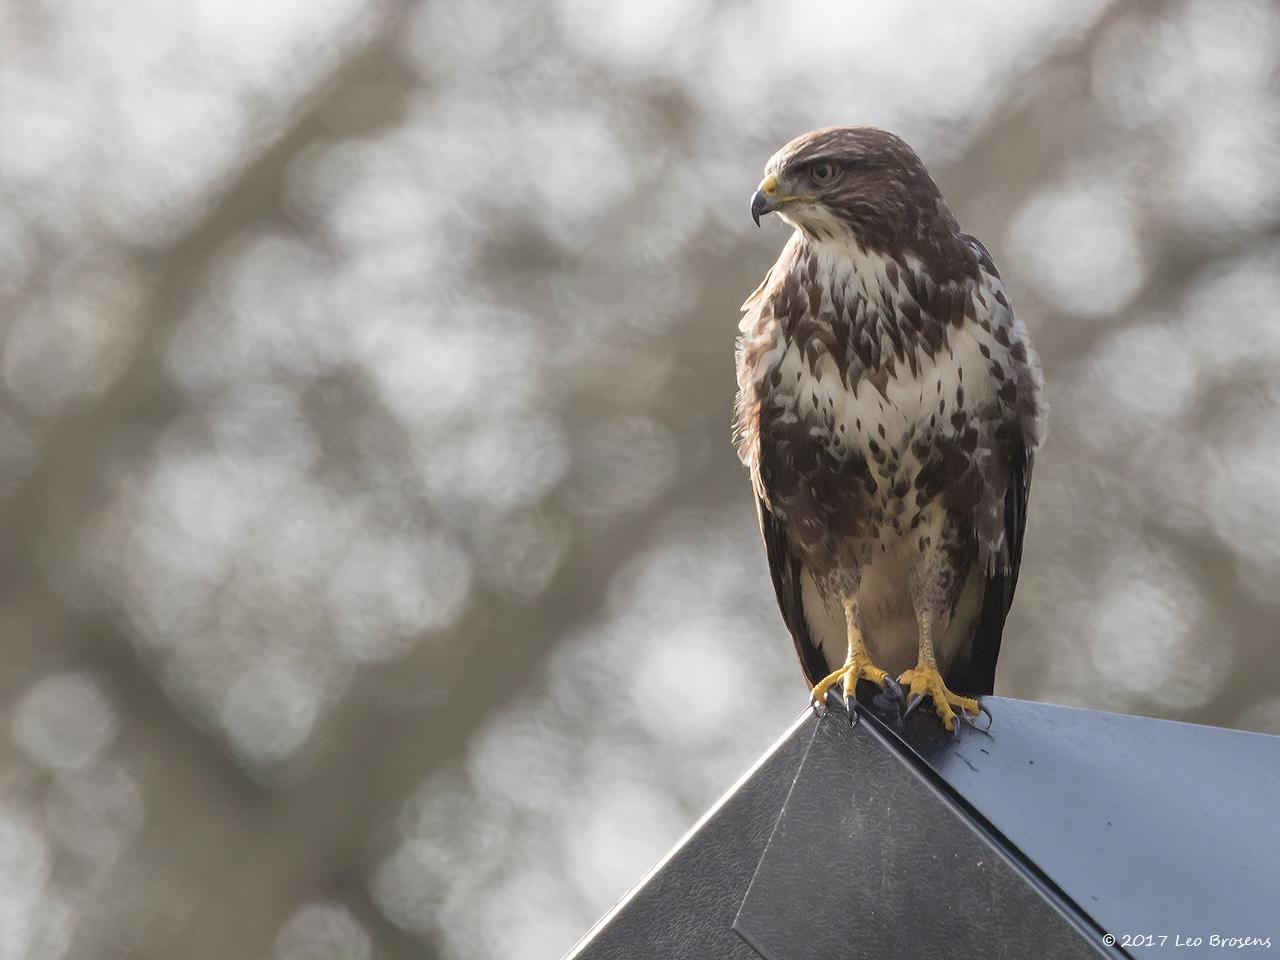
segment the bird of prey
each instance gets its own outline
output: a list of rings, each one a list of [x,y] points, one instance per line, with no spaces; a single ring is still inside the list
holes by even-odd
[[[1047,413],[1040,365],[985,246],[960,228],[915,151],[898,136],[870,127],[835,127],[812,131],[788,143],[771,158],[750,204],[753,219],[774,211],[795,229],[776,263],[745,303],[738,344],[735,437],[740,458],[749,469],[776,596],[817,704],[839,683],[851,706],[858,680],[869,680],[913,708],[928,697],[947,730],[980,709],[974,697],[992,692],[1001,636],[1018,574],[1034,452],[1045,437]]]

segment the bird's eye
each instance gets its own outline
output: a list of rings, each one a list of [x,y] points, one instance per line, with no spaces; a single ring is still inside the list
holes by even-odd
[[[819,161],[811,166],[809,172],[810,176],[814,183],[821,186],[829,184],[835,180],[837,171],[833,163],[826,161]]]

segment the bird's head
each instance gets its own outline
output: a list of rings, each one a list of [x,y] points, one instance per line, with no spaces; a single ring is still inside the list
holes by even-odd
[[[936,186],[913,149],[898,136],[873,127],[827,127],[797,137],[775,153],[766,166],[766,175],[751,199],[751,214],[758,226],[761,216],[772,211],[816,241],[842,239],[848,235],[865,244],[881,246],[910,242],[924,228],[932,228],[938,217],[950,219]]]

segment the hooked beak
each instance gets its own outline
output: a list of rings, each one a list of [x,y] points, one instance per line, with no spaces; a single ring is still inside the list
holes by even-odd
[[[778,192],[778,181],[776,175],[770,174],[760,184],[751,199],[751,214],[755,224],[759,227],[761,215],[775,211]]]

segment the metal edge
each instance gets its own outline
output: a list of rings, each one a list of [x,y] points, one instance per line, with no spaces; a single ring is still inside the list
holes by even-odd
[[[755,883],[756,877],[772,844],[780,821],[790,801],[791,796],[808,761],[808,757],[824,717],[816,717],[811,706],[806,709],[804,717],[811,717],[815,719],[811,729],[809,742],[804,751],[794,773],[786,797],[779,809],[772,829],[754,869],[751,878],[742,894],[730,928],[752,951],[764,960],[769,960],[768,954],[739,927],[738,922],[747,897]],[[799,728],[800,723],[796,723],[790,730],[794,731]]]

